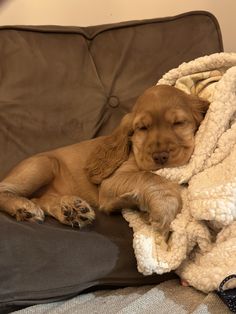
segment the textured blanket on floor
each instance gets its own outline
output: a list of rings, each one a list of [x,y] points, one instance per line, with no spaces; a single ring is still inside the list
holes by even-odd
[[[171,225],[171,235],[166,241],[157,230],[143,219],[141,213],[126,209],[122,211],[123,215],[133,229],[134,235],[133,245],[139,271],[146,275],[154,273],[160,274],[175,270],[180,277],[190,285],[202,291],[207,292],[217,289],[221,281],[230,274],[236,273],[236,53],[219,53],[203,57],[181,65],[165,74],[158,84],[165,84],[172,85],[186,92],[195,94],[210,101],[209,109],[195,137],[195,147],[192,157],[187,165],[179,167],[159,170],[157,174],[186,185],[182,190],[183,208]],[[236,282],[232,281],[231,287],[236,287]]]

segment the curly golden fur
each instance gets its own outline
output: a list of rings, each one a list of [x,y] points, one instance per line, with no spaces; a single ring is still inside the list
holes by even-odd
[[[148,213],[151,220],[155,222],[158,228],[165,230],[181,208],[181,199],[178,185],[156,175],[150,172],[165,167],[173,167],[187,163],[194,149],[194,135],[208,107],[208,103],[194,96],[190,96],[172,86],[160,85],[151,88],[144,92],[138,99],[132,111],[124,116],[120,124],[111,135],[98,138],[35,155],[19,163],[0,184],[0,209],[20,220],[43,222],[45,214],[50,215],[65,224],[80,227],[92,221],[95,217],[93,206],[109,213],[124,208],[137,208]]]

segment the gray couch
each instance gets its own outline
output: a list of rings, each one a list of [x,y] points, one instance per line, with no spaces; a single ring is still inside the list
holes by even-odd
[[[220,29],[215,17],[206,12],[191,12],[173,17],[88,27],[32,26],[8,26],[0,28],[0,148],[0,179],[19,161],[33,154],[109,133],[119,122],[122,116],[130,110],[136,99],[145,89],[155,84],[164,73],[184,62],[204,55],[223,51]],[[95,224],[80,230],[71,228],[60,224],[49,217],[42,225],[19,222],[0,212],[0,314],[32,305],[56,301],[72,297],[92,289],[160,284],[171,279],[178,285],[178,280],[175,274],[144,276],[138,273],[132,246],[132,233],[128,225],[120,215],[108,217],[98,212]]]

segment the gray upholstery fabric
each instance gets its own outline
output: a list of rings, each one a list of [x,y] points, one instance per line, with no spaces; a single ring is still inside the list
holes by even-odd
[[[232,313],[222,301],[218,297],[214,292],[207,294],[202,293],[190,287],[184,287],[179,284],[178,280],[169,280],[157,285],[135,287],[129,287],[121,289],[100,291],[92,292],[75,297],[69,300],[47,304],[33,306],[16,312],[16,314],[72,314],[70,313],[85,314],[99,313],[106,314],[164,314],[213,314],[221,313],[228,314]]]
[[[154,85],[165,72],[183,62],[204,55],[222,51],[222,43],[220,31],[217,21],[211,14],[204,12],[192,12],[175,17],[122,23],[83,28],[77,27],[42,26],[38,27],[20,26],[0,27],[0,134],[0,178],[3,178],[9,169],[21,160],[36,153],[108,133],[118,124],[122,116],[130,110],[136,99],[147,87]],[[47,219],[43,225],[20,223],[4,214],[0,214],[0,312],[7,312],[11,308],[66,298],[92,287],[136,285],[160,282],[174,276],[173,274],[145,277],[138,273],[132,247],[132,234],[126,222],[119,216],[107,217],[99,213],[95,223],[86,229],[79,230],[64,226],[52,219]]]

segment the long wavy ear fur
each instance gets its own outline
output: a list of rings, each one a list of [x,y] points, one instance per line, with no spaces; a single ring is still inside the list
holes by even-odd
[[[201,122],[204,118],[205,115],[209,107],[210,103],[206,100],[203,99],[196,96],[191,96],[192,99],[191,104],[193,116],[195,120],[196,124],[197,129],[198,128]]]
[[[132,124],[133,120],[133,114],[129,113],[124,116],[120,124],[110,136],[104,137],[103,143],[96,148],[88,159],[85,169],[90,180],[92,182],[96,184],[101,184],[102,180],[108,177],[126,160],[127,160],[129,155],[131,146],[130,137],[133,132]]]

